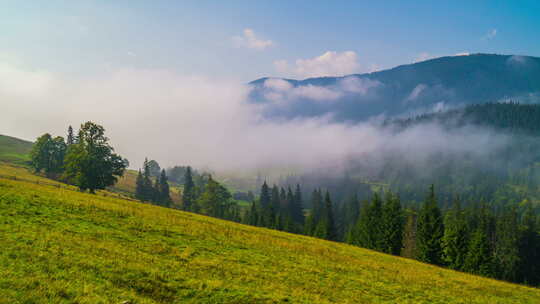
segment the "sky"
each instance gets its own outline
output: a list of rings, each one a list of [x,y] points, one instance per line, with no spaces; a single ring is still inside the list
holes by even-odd
[[[31,140],[46,132],[63,136],[68,125],[77,126],[86,121],[93,121],[105,126],[107,133],[118,152],[127,157],[135,168],[147,157],[156,159],[164,165],[188,164],[226,168],[253,168],[278,164],[311,166],[371,151],[386,144],[391,137],[370,124],[354,125],[334,123],[325,116],[287,121],[267,121],[262,115],[261,105],[247,104],[248,82],[266,76],[301,78],[370,72],[440,56],[473,53],[492,53],[540,56],[540,1],[413,1],[218,1],[0,1],[0,134]],[[422,140],[426,134],[439,134],[436,129],[413,132],[408,142]],[[326,93],[317,88],[310,88],[309,95]],[[352,78],[351,84],[362,84]]]
[[[296,78],[308,77],[324,73],[337,74],[374,71],[433,57],[461,53],[495,53],[540,56],[540,46],[537,42],[540,31],[540,1],[384,1],[121,1],[2,1],[0,5],[0,58],[11,60],[30,68],[60,71],[76,77],[117,67],[160,68],[171,69],[183,74],[199,74],[233,78],[246,82],[265,76],[280,76]],[[340,60],[350,68],[326,67]]]

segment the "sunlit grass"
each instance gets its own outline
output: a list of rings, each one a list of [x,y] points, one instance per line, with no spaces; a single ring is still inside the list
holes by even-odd
[[[130,300],[136,303],[413,303],[540,303],[540,291],[533,288],[477,277],[355,247],[266,229],[247,226],[119,198],[110,193],[103,192],[93,195],[79,192],[74,189],[42,184],[46,179],[33,176],[24,169],[0,165],[0,175],[10,175],[33,182],[0,178],[0,303],[117,303]]]

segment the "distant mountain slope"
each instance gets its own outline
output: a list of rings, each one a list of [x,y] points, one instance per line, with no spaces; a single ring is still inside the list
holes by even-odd
[[[0,161],[15,163],[20,164],[24,164],[29,161],[29,154],[33,144],[31,142],[8,136],[0,135]]]
[[[475,55],[443,57],[398,67],[374,73],[350,75],[342,77],[326,77],[297,80],[266,78],[259,79],[250,83],[254,88],[251,97],[254,102],[268,102],[267,114],[290,117],[307,116],[316,116],[332,113],[336,120],[346,120],[359,121],[372,116],[381,115],[395,116],[416,114],[472,104],[510,100],[514,100],[523,103],[540,102],[540,58],[525,56],[474,54]]]
[[[93,195],[79,192],[73,187],[58,187],[52,181],[34,176],[22,169],[0,165],[0,266],[0,303],[286,303],[540,303],[540,290],[449,270],[411,260],[343,244],[215,219],[199,215],[118,198],[115,194],[104,192]],[[17,175],[17,180],[2,178],[2,174]]]

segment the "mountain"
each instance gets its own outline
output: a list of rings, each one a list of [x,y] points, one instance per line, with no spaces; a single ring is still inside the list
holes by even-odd
[[[0,135],[0,162],[8,162],[20,164],[26,164],[29,160],[29,154],[31,150],[33,143],[27,141],[12,137],[3,135]]]
[[[30,174],[24,169],[4,165],[0,166],[0,249],[0,294],[2,303],[322,303],[480,303],[540,303],[540,290],[457,272],[407,259],[388,255],[348,245],[257,227],[248,226],[120,198],[116,194],[102,191],[95,195],[79,192],[73,187]],[[17,176],[17,180],[2,178],[6,173]]]
[[[324,77],[301,80],[274,78],[262,78],[249,83],[253,88],[251,95],[252,102],[267,104],[266,111],[267,116],[298,117],[311,117],[332,114],[336,121],[359,121],[379,115],[391,116],[409,116],[429,112],[433,112],[473,104],[513,100],[522,103],[533,103],[540,102],[540,58],[527,56],[482,54],[442,57],[412,64],[404,65],[387,70],[366,74],[357,74],[340,77]]]

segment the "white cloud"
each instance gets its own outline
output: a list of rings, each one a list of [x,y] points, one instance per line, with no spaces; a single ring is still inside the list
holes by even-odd
[[[263,50],[275,44],[272,40],[264,40],[257,37],[255,33],[252,29],[247,28],[243,30],[243,36],[235,36],[232,38],[234,43],[235,43],[236,47],[243,47],[258,50]]]
[[[318,102],[329,102],[338,100],[346,94],[351,94],[364,95],[368,94],[369,90],[377,87],[381,85],[379,81],[353,76],[348,76],[338,81],[336,85],[322,86],[318,86],[310,84],[306,85],[294,86],[288,81],[280,78],[270,78],[266,80],[263,85],[265,99],[284,105],[294,101],[307,99]]]
[[[482,37],[482,40],[490,40],[496,37],[496,36],[498,32],[498,30],[496,29],[492,29]]]
[[[353,51],[338,52],[332,51],[328,51],[321,55],[313,58],[303,59],[299,59],[295,61],[294,65],[289,64],[286,60],[278,60],[274,61],[274,66],[278,72],[296,77],[305,78],[327,76],[341,76],[360,72],[360,65],[358,62],[357,54]]]
[[[431,54],[427,52],[423,52],[419,54],[418,54],[416,58],[412,61],[415,63],[424,61],[432,59],[438,57],[438,56],[431,55]]]
[[[454,54],[454,56],[468,56],[471,54],[468,52],[462,52]]]

